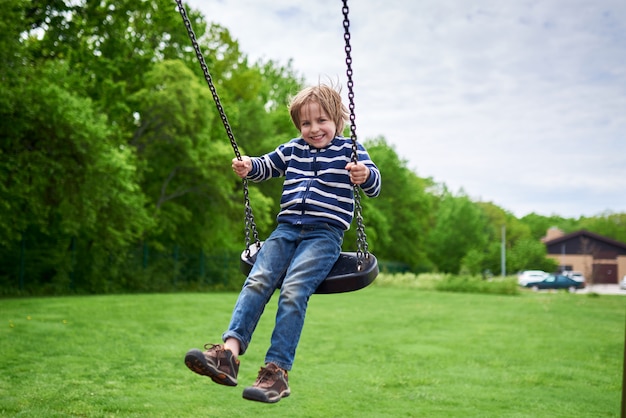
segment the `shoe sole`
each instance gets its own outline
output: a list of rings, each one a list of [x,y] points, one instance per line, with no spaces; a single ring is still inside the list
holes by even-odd
[[[190,370],[200,375],[209,377],[216,383],[228,386],[237,386],[238,383],[236,379],[226,374],[208,363],[204,355],[200,350],[192,349],[185,355],[185,364]]]
[[[243,398],[249,400],[267,403],[275,403],[281,400],[281,399],[290,395],[290,391],[289,388],[279,394],[269,397],[266,392],[262,390],[255,387],[249,387],[243,390]]]

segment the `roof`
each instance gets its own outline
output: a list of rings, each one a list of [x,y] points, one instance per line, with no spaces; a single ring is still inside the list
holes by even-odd
[[[598,241],[626,250],[626,243],[621,242],[583,229],[575,232],[570,233],[548,241],[543,242],[547,246],[557,244],[569,241],[576,238],[583,237],[590,238],[594,240]]]

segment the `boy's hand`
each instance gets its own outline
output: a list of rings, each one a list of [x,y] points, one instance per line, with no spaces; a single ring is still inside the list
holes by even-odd
[[[252,169],[252,165],[250,157],[246,156],[242,156],[240,161],[238,158],[233,158],[232,163],[232,168],[235,173],[241,178],[245,178]]]
[[[370,173],[370,169],[367,166],[360,162],[355,163],[351,162],[346,165],[345,169],[349,171],[350,177],[351,182],[356,185],[360,185],[364,183],[368,178]]]

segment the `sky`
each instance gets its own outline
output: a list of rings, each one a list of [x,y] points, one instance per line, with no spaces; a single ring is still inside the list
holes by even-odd
[[[626,0],[353,0],[348,2],[357,137],[361,141],[382,136],[419,177],[426,177],[443,184],[454,194],[462,193],[477,201],[491,202],[520,218],[530,213],[571,218],[597,216],[607,213],[626,213]],[[293,69],[309,84],[332,81],[342,83],[344,98],[347,90],[342,2],[338,0],[188,0],[189,6],[202,12],[207,21],[225,26],[251,62],[271,60],[284,66],[291,60]]]

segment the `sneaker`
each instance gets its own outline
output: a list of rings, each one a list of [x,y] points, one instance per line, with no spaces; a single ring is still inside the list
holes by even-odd
[[[273,363],[268,363],[265,367],[261,367],[258,377],[253,386],[246,388],[243,392],[243,398],[256,401],[268,403],[273,403],[277,402],[282,398],[290,395],[290,390],[288,384],[288,372],[280,368]]]
[[[207,350],[203,352],[197,349],[193,349],[188,351],[185,357],[185,363],[189,369],[198,374],[209,377],[216,383],[229,386],[237,386],[237,376],[240,362],[234,356],[230,350],[225,350],[223,345],[207,344],[203,347]]]

